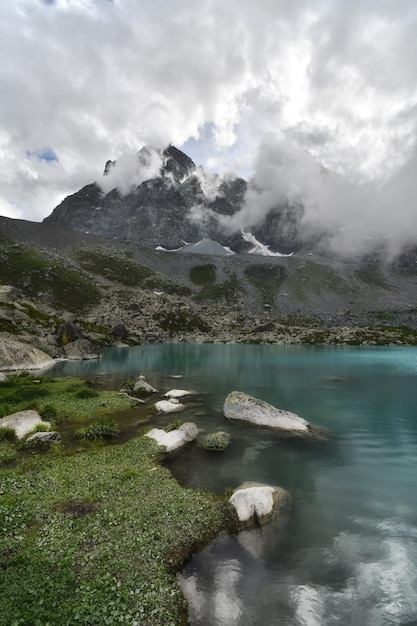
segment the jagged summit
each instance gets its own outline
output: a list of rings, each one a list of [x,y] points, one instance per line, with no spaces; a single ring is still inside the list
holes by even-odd
[[[171,144],[164,150],[154,150],[144,146],[130,162],[108,160],[105,165],[102,180],[91,183],[64,199],[43,222],[47,224],[136,243],[153,249],[158,246],[171,249],[181,247],[184,241],[196,243],[204,239],[210,239],[237,252],[249,250],[250,244],[241,237],[240,228],[232,229],[224,228],[225,221],[242,209],[249,184],[243,178],[228,176],[223,178],[206,174],[201,167],[197,167],[190,157]],[[254,236],[264,245],[284,253],[290,253],[305,244],[299,226],[302,209],[293,210],[289,207],[277,206],[277,210],[272,210],[264,221],[252,229]]]

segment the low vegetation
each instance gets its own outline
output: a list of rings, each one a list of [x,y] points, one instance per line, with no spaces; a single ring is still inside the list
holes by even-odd
[[[278,291],[286,275],[286,271],[284,267],[277,265],[268,265],[252,265],[245,268],[244,273],[248,281],[257,288],[262,298],[264,304],[272,305],[273,304],[278,293]]]
[[[0,284],[10,284],[22,290],[31,298],[42,297],[43,301],[47,301],[56,308],[68,309],[75,312],[82,312],[101,300],[101,292],[94,283],[78,271],[67,268],[57,260],[53,260],[48,256],[18,243],[12,245],[3,245],[1,249],[2,263],[0,263]]]
[[[21,450],[5,433],[0,445],[0,590],[1,597],[0,624],[20,626],[52,626],[99,625],[175,626],[187,623],[185,602],[175,574],[190,554],[232,523],[226,498],[181,487],[166,468],[159,465],[160,453],[155,443],[147,437],[137,437],[122,445],[96,447],[94,442],[72,452],[55,443],[47,450]],[[82,381],[48,379],[38,384],[24,376],[13,378],[1,388],[9,391],[9,401],[31,383],[35,389],[48,389],[47,400],[62,415],[53,387],[72,400],[66,410],[69,419],[76,420],[84,410],[72,412],[77,403],[89,403],[89,415],[98,418],[99,408],[95,398],[79,399],[76,391],[83,387]],[[113,428],[112,421],[98,419],[90,428],[105,424]],[[108,392],[99,392],[99,402],[108,404]],[[117,394],[123,402],[127,399]]]
[[[77,259],[83,269],[110,280],[129,287],[139,287],[151,290],[160,290],[170,294],[185,295],[189,295],[192,291],[186,286],[174,283],[162,278],[155,272],[151,269],[132,260],[129,256],[121,254],[110,254],[106,251],[102,252],[98,250],[86,250],[80,249],[77,253]]]
[[[162,311],[154,316],[155,320],[162,329],[166,331],[172,336],[177,333],[198,331],[203,332],[207,332],[211,329],[208,325],[200,316],[185,308],[176,307],[172,309]]]
[[[107,415],[116,411],[124,410],[132,406],[132,402],[129,398],[114,391],[97,392],[93,389],[83,380],[63,378],[56,379],[45,377],[35,380],[27,374],[11,376],[6,382],[0,384],[0,417],[22,410],[35,409],[47,420],[57,424],[65,420],[82,421],[95,416]]]
[[[205,264],[192,267],[189,274],[192,283],[198,286],[203,286],[214,283],[216,280],[216,267],[212,264]]]
[[[221,283],[210,283],[205,285],[198,294],[193,297],[196,303],[217,302],[223,300],[229,303],[234,303],[238,297],[239,299],[243,292],[243,288],[235,274],[232,274],[229,279]]]

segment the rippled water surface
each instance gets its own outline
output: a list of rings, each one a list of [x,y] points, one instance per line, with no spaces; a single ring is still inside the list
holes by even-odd
[[[68,363],[56,366],[56,374],[85,375],[107,374],[121,379],[143,374],[161,390],[176,386],[197,390],[181,419],[192,419],[203,431],[226,430],[233,436],[230,448],[220,455],[210,454],[195,444],[170,462],[171,470],[184,483],[220,491],[249,479],[285,487],[293,496],[292,518],[283,534],[274,524],[233,537],[222,537],[194,557],[179,577],[189,603],[191,624],[206,626],[304,625],[308,626],[353,625],[379,626],[385,624],[406,626],[417,625],[417,350],[413,348],[353,348],[217,345],[153,345],[134,348],[109,350],[100,362]],[[223,400],[231,390],[241,390],[295,413],[330,432],[328,444],[309,444],[279,439],[272,431],[228,422],[221,416]],[[169,380],[171,375],[183,375],[180,381]]]

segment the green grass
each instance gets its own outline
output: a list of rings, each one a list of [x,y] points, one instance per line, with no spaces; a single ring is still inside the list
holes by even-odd
[[[252,265],[245,268],[244,273],[248,281],[257,288],[262,298],[264,304],[273,304],[277,295],[279,289],[286,275],[286,271],[284,267],[276,265],[263,265]]]
[[[216,267],[211,264],[205,264],[192,267],[189,274],[192,283],[198,286],[203,286],[214,283],[216,280]]]
[[[101,293],[94,283],[77,271],[68,269],[55,260],[51,260],[48,256],[22,245],[1,246],[1,255],[6,258],[0,265],[0,283],[11,284],[19,289],[23,289],[25,294],[29,297],[35,298],[42,294],[43,299],[47,299],[53,307],[66,309],[76,312],[81,312],[100,301]],[[34,315],[36,310],[31,311],[30,307],[26,307],[29,315]],[[38,319],[40,312],[36,313]]]
[[[291,266],[291,270],[285,281],[285,285],[293,294],[298,299],[302,301],[306,301],[310,295],[319,295],[326,291],[345,294],[350,293],[355,293],[354,287],[337,271],[330,267],[309,261],[297,262],[295,259]]]
[[[209,332],[210,328],[208,324],[198,315],[184,308],[177,307],[169,310],[165,310],[155,314],[154,319],[162,329],[168,332],[171,336],[178,333],[198,331],[205,332]]]
[[[9,378],[7,382],[0,384],[0,417],[22,410],[33,408],[37,409],[41,414],[55,414],[53,421],[57,423],[70,418],[75,421],[82,421],[92,417],[97,417],[130,408],[133,402],[126,397],[114,391],[106,391],[98,393],[94,390],[89,388],[83,380],[61,378],[53,379],[46,377],[40,378],[40,383],[34,383],[32,376],[18,375]]]
[[[120,254],[116,255],[96,250],[81,250],[77,251],[77,259],[83,269],[104,277],[109,280],[122,284],[128,287],[139,287],[150,290],[160,290],[171,294],[184,295],[188,295],[192,292],[188,287],[171,282],[167,280],[161,279],[155,271],[134,261],[128,256]]]
[[[199,303],[224,301],[230,304],[234,303],[242,294],[243,288],[235,274],[232,274],[229,279],[221,283],[212,284],[208,284],[203,287],[199,293],[194,296],[194,300]]]
[[[79,250],[77,254],[77,258],[80,264],[84,269],[96,274],[100,275],[110,280],[118,282],[127,286],[142,286],[146,278],[150,277],[154,272],[150,269],[136,263],[124,255],[113,255],[98,251],[86,250]]]
[[[0,559],[2,574],[0,579],[1,611],[0,624],[30,626],[114,625],[169,626],[186,624],[185,604],[175,573],[189,555],[231,523],[225,498],[180,487],[168,470],[159,465],[157,446],[148,437],[134,439],[124,445],[101,448],[69,456],[57,454],[55,446],[51,451],[28,455],[16,466],[0,470]]]
[[[390,291],[394,291],[394,288],[388,283],[382,270],[379,266],[370,265],[360,269],[355,272],[357,278],[361,281],[372,287],[379,287],[386,290]]]

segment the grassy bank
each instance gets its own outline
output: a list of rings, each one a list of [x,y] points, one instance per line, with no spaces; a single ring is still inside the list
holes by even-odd
[[[165,625],[186,623],[186,608],[175,573],[192,551],[212,538],[227,525],[229,513],[225,499],[203,492],[183,488],[159,462],[159,452],[154,442],[145,437],[137,437],[124,444],[101,447],[87,445],[69,455],[56,443],[48,452],[18,452],[13,460],[0,466],[0,624],[5,626],[100,625],[110,624]],[[98,397],[78,398],[81,403],[91,402],[89,417],[94,417],[108,397],[100,392]],[[58,395],[51,391],[47,399],[51,406]],[[59,380],[48,385],[62,385]]]

